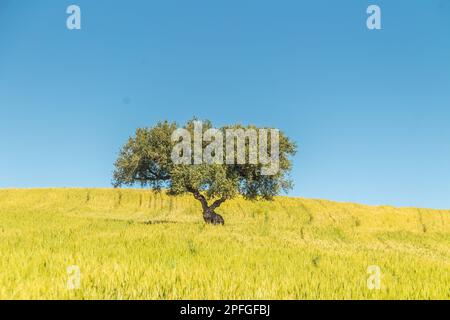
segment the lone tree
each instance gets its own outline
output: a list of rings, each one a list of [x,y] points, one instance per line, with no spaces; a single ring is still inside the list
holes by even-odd
[[[210,224],[224,224],[224,218],[214,211],[224,202],[240,194],[247,199],[261,199],[272,200],[275,195],[292,188],[292,181],[288,178],[292,165],[290,158],[296,151],[296,145],[278,130],[251,126],[236,125],[213,129],[210,121],[200,122],[194,119],[186,123],[182,129],[178,128],[176,123],[165,121],[148,128],[138,128],[135,133],[122,148],[116,161],[113,182],[114,187],[139,185],[149,187],[156,190],[167,189],[170,195],[190,194],[201,203],[204,221]]]

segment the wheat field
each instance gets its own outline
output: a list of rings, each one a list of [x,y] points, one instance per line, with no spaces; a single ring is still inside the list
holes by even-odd
[[[203,224],[199,204],[189,196],[173,197],[147,190],[79,189],[0,189],[0,299],[450,299],[450,211],[409,208],[376,207],[309,199],[281,197],[272,202],[252,202],[238,199],[227,202],[218,211],[225,217],[225,226],[214,227]],[[370,265],[379,268],[379,287],[369,289]],[[75,266],[80,274],[75,286],[71,266]]]

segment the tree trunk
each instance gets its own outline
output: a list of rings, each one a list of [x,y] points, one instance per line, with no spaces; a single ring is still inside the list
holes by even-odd
[[[205,222],[210,224],[217,225],[224,225],[224,220],[222,216],[214,212],[214,210],[209,207],[203,210],[203,217]]]
[[[218,200],[217,200],[210,206],[209,207],[206,199],[199,191],[195,190],[191,190],[195,198],[195,199],[199,200],[202,206],[203,212],[203,217],[205,222],[209,224],[218,225],[224,225],[224,221],[223,217],[215,212],[215,209],[219,207],[226,199],[227,198],[222,198]]]

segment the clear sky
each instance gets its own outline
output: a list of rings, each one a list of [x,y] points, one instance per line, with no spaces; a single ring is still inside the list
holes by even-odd
[[[255,0],[162,0],[158,1],[118,0],[0,0],[0,187],[109,187],[115,158],[119,149],[136,127],[147,126],[164,119],[182,122],[196,116],[202,119],[211,119],[216,126],[239,122],[280,128],[299,144],[299,152],[295,158],[293,176],[295,187],[290,195],[374,204],[450,208],[450,0],[343,1]],[[70,31],[66,27],[66,7],[71,4],[80,5],[82,13],[82,29]],[[382,30],[368,30],[366,26],[368,4],[378,4],[382,11]]]

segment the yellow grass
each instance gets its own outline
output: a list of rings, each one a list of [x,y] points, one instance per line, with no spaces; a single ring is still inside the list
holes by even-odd
[[[391,207],[374,207],[325,201],[279,197],[273,202],[250,202],[239,199],[226,203],[217,211],[223,214],[227,225],[223,227],[206,226],[202,221],[199,204],[189,196],[173,198],[143,190],[77,189],[42,189],[36,190],[0,190],[0,299],[281,299],[450,299],[450,212],[419,209],[398,209]],[[379,266],[382,274],[380,290],[369,290],[367,284],[367,268],[372,265]],[[67,272],[67,267],[77,265],[81,273],[80,288],[73,290],[68,289],[68,282],[73,281],[73,274]]]

